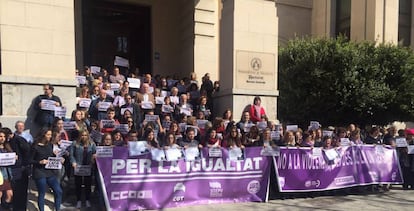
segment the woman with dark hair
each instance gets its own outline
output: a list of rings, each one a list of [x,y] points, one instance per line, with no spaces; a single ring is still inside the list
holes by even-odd
[[[222,143],[222,147],[232,148],[235,147],[244,148],[243,144],[242,146],[241,136],[239,132],[237,127],[236,126],[232,126],[229,130],[229,132],[227,136],[223,139]]]
[[[266,115],[266,113],[264,109],[261,105],[261,98],[258,96],[257,95],[254,99],[253,103],[250,107],[249,114],[250,112],[250,119],[253,123],[260,122],[261,120],[261,116]]]
[[[12,172],[10,166],[1,166],[0,169],[1,176],[2,180],[2,184],[0,186],[0,199],[2,198],[4,191],[5,193],[4,201],[5,203],[4,205],[2,204],[4,208],[8,208],[12,201],[13,195],[13,191],[11,185],[12,176]],[[0,130],[0,153],[8,153],[13,152],[13,151],[10,145],[7,141],[7,132],[3,130]]]
[[[38,206],[40,211],[44,211],[45,200],[46,186],[47,184],[53,190],[54,198],[54,202],[55,210],[60,210],[62,199],[62,190],[57,177],[56,171],[52,169],[45,169],[49,157],[55,157],[53,150],[53,146],[51,143],[52,133],[52,129],[45,128],[40,131],[32,147],[30,162],[33,166],[32,176],[35,181],[37,187],[38,195]]]
[[[152,128],[147,128],[144,133],[144,135],[143,135],[149,147],[150,145],[153,148],[161,148],[161,145],[158,140],[155,136],[154,131]]]

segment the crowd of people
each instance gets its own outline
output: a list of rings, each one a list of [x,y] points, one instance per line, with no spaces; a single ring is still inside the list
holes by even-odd
[[[253,101],[242,114],[240,120],[234,118],[230,109],[219,115],[214,111],[213,97],[219,90],[219,82],[212,82],[208,73],[203,76],[200,85],[194,72],[187,78],[176,80],[171,77],[131,74],[127,76],[120,73],[120,69],[116,66],[110,75],[106,69],[93,73],[89,67],[85,67],[81,73],[77,73],[80,82],[77,99],[77,109],[72,111],[70,120],[58,115],[54,108],[64,106],[58,96],[54,95],[54,86],[48,83],[43,86],[44,93],[35,99],[34,107],[37,112],[35,122],[41,129],[34,138],[24,128],[24,122],[18,121],[15,126],[16,131],[6,128],[0,129],[0,153],[15,152],[17,161],[13,166],[1,166],[0,191],[3,195],[2,207],[6,208],[12,205],[14,210],[26,210],[26,204],[20,202],[27,201],[28,180],[30,176],[34,179],[38,193],[38,210],[44,210],[44,200],[48,185],[53,190],[55,209],[60,211],[63,193],[62,182],[74,177],[77,201],[76,207],[81,209],[85,198],[85,206],[89,208],[93,182],[99,187],[99,183],[94,175],[95,170],[96,146],[108,146],[127,147],[131,142],[145,141],[150,148],[166,149],[170,148],[207,147],[242,148],[256,146],[285,146],[333,148],[340,145],[343,138],[348,138],[351,144],[384,144],[395,146],[395,141],[398,136],[405,137],[408,144],[413,144],[414,130],[395,131],[394,126],[383,132],[379,127],[372,127],[366,135],[352,123],[347,127],[327,128],[328,134],[320,127],[310,127],[305,130],[285,126],[269,121],[265,109],[261,104],[261,96],[256,96]],[[408,153],[406,148],[398,148],[401,167],[405,178],[404,188],[413,188],[414,156]],[[56,157],[63,166],[60,170],[47,167],[51,161],[49,157]],[[79,174],[81,168],[89,173]],[[19,195],[19,200],[13,200],[13,196]],[[94,189],[99,192],[99,188]]]

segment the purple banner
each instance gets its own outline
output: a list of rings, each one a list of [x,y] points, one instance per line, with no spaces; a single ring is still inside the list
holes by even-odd
[[[322,153],[316,153],[310,148],[281,148],[279,157],[275,157],[274,161],[276,173],[278,175],[279,191],[284,192],[319,191],[324,190],[329,190],[368,184],[398,184],[402,183],[402,178],[395,150],[393,149],[381,146],[373,146],[366,145],[362,146],[342,147],[336,149],[337,156],[333,159],[323,150]]]
[[[150,153],[138,156],[129,157],[127,148],[116,146],[113,150],[113,157],[98,157],[97,162],[99,170],[103,180],[105,196],[111,210],[115,210],[160,209],[170,207],[176,207],[199,204],[258,201],[266,201],[268,189],[271,157],[265,157],[260,155],[261,148],[248,148],[244,150],[244,159],[235,161],[229,159],[228,151],[223,148],[221,157],[210,158],[207,148],[200,151],[202,155],[201,160],[191,161],[180,160],[173,162],[152,160]]]

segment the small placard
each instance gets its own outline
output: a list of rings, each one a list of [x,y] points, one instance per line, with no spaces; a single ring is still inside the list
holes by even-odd
[[[402,147],[407,147],[408,144],[407,143],[406,138],[396,138],[396,146],[399,147],[404,148]]]
[[[186,149],[185,150],[185,159],[188,161],[193,161],[200,158],[200,153],[198,148],[196,147],[190,147]]]
[[[294,132],[298,131],[298,125],[287,125],[286,127],[286,131],[292,131]]]
[[[74,121],[71,121],[67,122],[63,122],[63,126],[64,130],[69,131],[67,130],[72,130],[76,129],[76,122]]]
[[[119,125],[115,125],[115,129],[119,131],[120,133],[124,135],[128,134],[129,130],[129,128],[128,124],[117,124]]]
[[[146,141],[134,141],[132,142],[128,142],[129,156],[135,156],[140,155],[146,152],[148,152],[148,145]]]
[[[141,85],[141,83],[140,79],[136,78],[127,78],[127,80],[129,83],[129,87],[131,88],[135,88],[139,89]]]
[[[74,175],[79,176],[91,176],[91,166],[89,165],[77,165],[75,169],[74,170]]]
[[[79,101],[79,107],[85,108],[89,108],[92,100],[88,98],[80,98]]]
[[[261,151],[261,155],[264,156],[279,156],[280,154],[280,148],[278,147],[273,147],[269,145],[267,146],[265,146]]]
[[[113,147],[107,146],[97,146],[96,149],[96,156],[99,157],[113,157]]]
[[[145,102],[144,100],[142,103],[141,101],[141,108],[144,109],[153,109],[154,106],[152,102],[148,101]]]
[[[169,161],[174,161],[178,160],[182,158],[182,151],[180,149],[174,148],[170,148],[166,150],[165,151],[166,159]]]
[[[317,157],[321,157],[322,155],[322,148],[317,147],[313,147],[315,148],[312,148],[312,156]]]
[[[86,80],[87,81],[85,76],[75,76],[76,79],[78,84],[81,85],[82,85],[86,84]]]
[[[162,105],[164,102],[164,97],[155,97],[156,103],[158,105]]]
[[[52,100],[50,100],[42,99],[41,102],[41,109],[43,110],[47,110],[54,111],[56,106],[56,102]]]
[[[108,109],[112,104],[111,102],[99,102],[98,105],[98,111],[102,111],[106,112]]]
[[[229,152],[229,159],[233,161],[242,160],[243,158],[243,153],[241,148],[237,147],[232,147],[234,148],[229,149],[228,154]]]
[[[170,113],[174,112],[174,108],[172,106],[163,104],[161,109],[163,113]]]
[[[7,166],[14,165],[16,161],[16,153],[12,152],[13,153],[0,153],[0,166]]]
[[[97,66],[90,66],[91,73],[95,74],[99,74],[101,70],[101,67]]]
[[[62,118],[66,116],[67,108],[65,107],[60,107],[56,106],[55,109],[55,117]]]
[[[129,110],[128,111],[132,114],[133,114],[133,108],[131,107],[127,107],[129,108],[121,108],[121,115],[124,115],[125,111]]]
[[[165,160],[166,156],[164,152],[164,150],[155,148],[151,149],[151,151],[152,159],[157,161],[161,161]]]
[[[70,146],[74,143],[73,142],[68,140],[61,140],[60,143],[60,149],[65,150]]]
[[[145,115],[145,121],[150,122],[157,122],[159,120],[159,116],[157,115]]]
[[[45,166],[46,169],[61,169],[62,167],[62,158],[60,157],[48,157],[48,162]]]
[[[351,144],[350,140],[348,139],[350,138],[341,138],[340,141],[340,145],[343,146],[350,146]]]
[[[175,104],[179,104],[179,97],[177,96],[170,96],[170,98],[171,102]]]
[[[217,147],[212,147],[210,148],[209,149],[209,157],[222,157],[222,152],[221,148]]]

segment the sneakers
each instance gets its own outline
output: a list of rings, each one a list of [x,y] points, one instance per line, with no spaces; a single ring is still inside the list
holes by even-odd
[[[89,208],[91,207],[90,201],[88,200],[86,200],[86,207]]]
[[[77,203],[76,208],[79,209],[82,207],[82,202],[81,201],[77,201]]]

